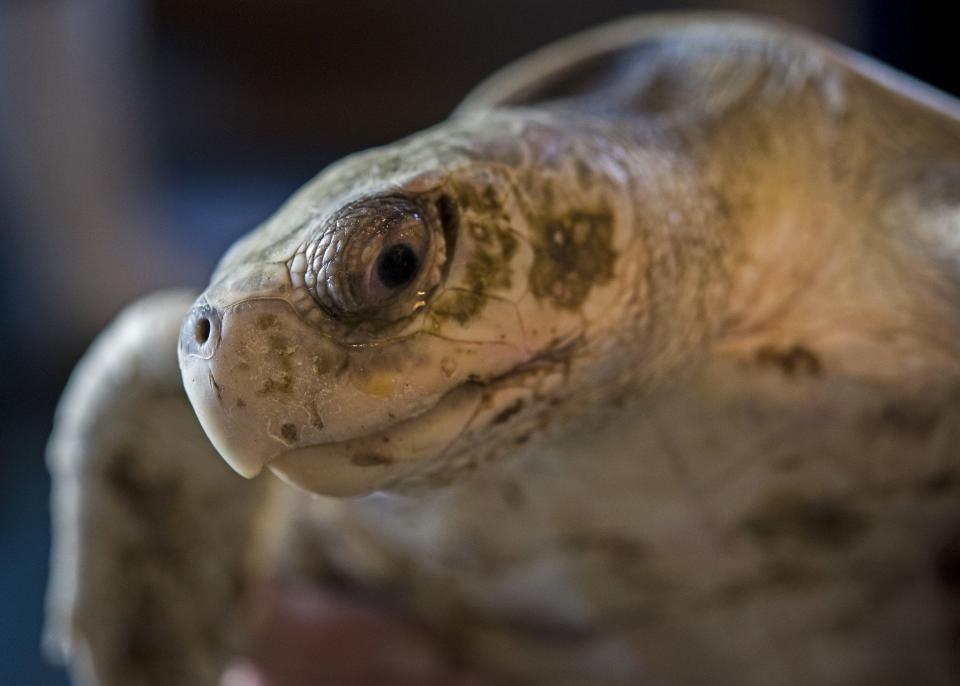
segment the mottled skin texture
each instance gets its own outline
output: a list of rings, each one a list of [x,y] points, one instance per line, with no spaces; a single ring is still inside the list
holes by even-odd
[[[622,23],[533,56],[482,86],[450,121],[394,145],[350,157],[317,176],[266,224],[230,249],[183,325],[179,356],[187,393],[214,445],[237,470],[250,477],[265,466],[315,497],[277,481],[267,481],[248,540],[249,564],[231,568],[242,579],[284,578],[358,588],[434,628],[452,654],[509,684],[952,684],[960,677],[956,644],[960,537],[960,364],[957,236],[960,231],[960,122],[956,103],[848,52],[791,30],[743,19],[704,19],[664,18]],[[325,276],[363,252],[348,236],[413,215],[428,234],[422,266],[407,289],[364,311],[338,312],[321,289]],[[337,289],[367,277],[343,275]]]

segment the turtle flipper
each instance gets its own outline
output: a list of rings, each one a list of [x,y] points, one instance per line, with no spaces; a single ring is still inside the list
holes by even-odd
[[[229,470],[206,439],[182,389],[175,348],[181,319],[195,296],[188,292],[165,292],[144,299],[129,307],[99,338],[77,368],[60,403],[47,455],[53,478],[54,545],[47,614],[46,640],[48,650],[67,661],[76,683],[109,686],[214,684],[238,634],[245,553],[253,512],[263,485],[244,481]]]

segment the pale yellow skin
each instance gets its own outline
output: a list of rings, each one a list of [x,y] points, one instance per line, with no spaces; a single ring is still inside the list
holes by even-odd
[[[209,438],[236,471],[253,477],[265,466],[291,484],[266,487],[246,547],[249,566],[231,563],[238,574],[333,579],[375,592],[435,628],[467,662],[514,684],[950,684],[958,678],[953,636],[958,572],[960,359],[957,238],[960,233],[960,110],[952,100],[851,53],[782,27],[730,17],[668,17],[624,22],[564,42],[513,66],[480,88],[450,121],[389,147],[351,157],[323,172],[263,226],[229,250],[182,326],[180,364],[187,393]],[[398,196],[421,203],[435,239],[417,285],[390,301],[389,315],[342,320],[314,301],[304,254],[349,208]]]

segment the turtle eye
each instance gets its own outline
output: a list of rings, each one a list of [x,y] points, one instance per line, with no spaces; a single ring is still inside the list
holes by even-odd
[[[384,309],[415,288],[422,294],[434,284],[424,284],[425,276],[437,271],[426,268],[432,263],[442,263],[443,236],[434,237],[428,226],[427,213],[408,198],[368,198],[345,208],[328,222],[315,247],[308,256],[308,270],[314,270],[315,277],[307,280],[315,283],[313,294],[318,303],[331,314],[356,315]]]
[[[377,307],[389,301],[406,290],[416,280],[427,257],[429,241],[425,224],[419,214],[412,214],[395,223],[381,235],[366,237],[359,257],[351,257],[349,247],[346,255],[351,273],[348,279],[351,302],[361,310]]]

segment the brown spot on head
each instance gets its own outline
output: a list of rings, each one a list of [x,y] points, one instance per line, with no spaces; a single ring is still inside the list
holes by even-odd
[[[854,542],[867,529],[867,522],[863,515],[838,500],[824,496],[808,496],[791,491],[779,491],[770,494],[741,521],[742,529],[765,546],[775,546],[781,544],[796,544],[816,548],[841,548]]]
[[[256,320],[256,327],[262,331],[268,330],[277,326],[278,320],[274,314],[260,314]]]
[[[393,463],[393,459],[385,455],[374,453],[362,453],[351,457],[351,463],[356,466],[363,467],[387,466]]]
[[[262,396],[276,394],[288,394],[292,392],[294,383],[294,377],[292,371],[291,357],[296,350],[283,335],[272,334],[267,339],[269,350],[272,355],[270,375],[262,382],[257,390],[255,395]]]
[[[468,224],[473,241],[466,264],[463,282],[454,285],[457,289],[442,294],[432,306],[431,311],[434,317],[439,320],[452,319],[462,325],[480,313],[487,302],[487,294],[498,289],[510,289],[512,282],[511,262],[517,252],[518,242],[515,236],[495,218],[489,218],[483,221],[473,221]]]
[[[471,183],[461,183],[454,191],[461,208],[472,211],[480,216],[495,217],[503,213],[503,203],[494,186],[489,184],[480,187]]]
[[[293,354],[295,350],[290,344],[287,338],[281,335],[274,334],[269,336],[268,340],[269,350],[279,358],[286,358]]]
[[[755,354],[755,361],[759,366],[768,367],[776,367],[786,375],[791,377],[798,376],[809,376],[814,377],[821,376],[823,372],[823,366],[818,356],[812,350],[800,345],[795,345],[785,350],[772,346],[764,346],[758,349]]]
[[[478,242],[480,244],[472,255],[466,269],[466,286],[473,291],[481,293],[497,288],[508,289],[511,285],[511,272],[509,265],[517,250],[517,239],[508,230],[487,231],[488,238]],[[489,238],[491,232],[494,238]]]
[[[485,297],[476,293],[460,291],[448,291],[440,296],[434,303],[431,309],[433,316],[441,320],[451,319],[462,325],[466,323],[481,312],[487,301]]]
[[[613,278],[613,266],[617,256],[612,246],[613,236],[613,217],[608,209],[591,213],[577,211],[560,217],[547,217],[535,222],[534,259],[529,276],[530,290],[537,299],[550,301],[556,308],[573,310],[579,308],[595,285],[607,283]]]
[[[259,396],[265,396],[275,394],[288,394],[292,392],[293,388],[293,375],[287,372],[282,372],[275,376],[268,378],[261,383],[255,394]]]
[[[280,434],[283,441],[289,445],[295,444],[298,439],[298,429],[296,425],[292,423],[286,423],[281,426]]]

